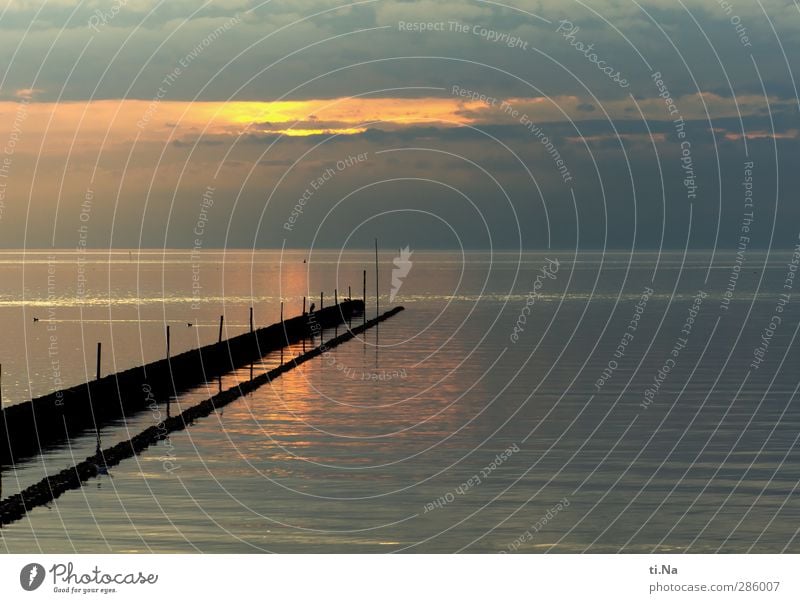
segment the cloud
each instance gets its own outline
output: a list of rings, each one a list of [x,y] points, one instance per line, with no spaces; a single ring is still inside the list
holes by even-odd
[[[774,132],[762,130],[751,131],[747,131],[743,134],[739,132],[722,131],[724,138],[730,141],[738,141],[745,137],[748,140],[760,140],[764,139],[779,140],[795,140],[800,139],[800,130],[794,128],[781,132]]]
[[[542,213],[528,169],[542,189],[561,244],[570,246],[575,228],[571,193],[558,176],[546,147],[524,126],[522,117],[541,128],[574,174],[582,237],[591,244],[603,244],[605,203],[597,191],[607,190],[611,242],[625,246],[633,235],[632,208],[637,207],[640,238],[660,241],[662,215],[667,214],[667,242],[683,245],[688,214],[673,118],[651,76],[658,70],[690,135],[702,198],[695,206],[693,243],[712,244],[719,220],[735,229],[739,211],[718,216],[718,198],[736,199],[744,140],[763,173],[780,167],[780,190],[792,190],[797,183],[797,93],[783,58],[800,54],[800,12],[789,2],[714,1],[598,0],[586,5],[549,0],[516,4],[546,21],[494,2],[444,0],[384,1],[339,8],[328,0],[216,1],[206,6],[190,0],[127,0],[111,15],[112,2],[67,0],[18,0],[0,3],[0,59],[5,75],[0,96],[0,144],[16,136],[13,169],[0,226],[6,246],[36,241],[49,246],[54,231],[61,246],[73,246],[76,205],[90,184],[96,189],[95,242],[101,245],[116,211],[125,224],[143,223],[147,244],[185,243],[182,216],[191,224],[199,184],[218,174],[221,212],[227,199],[242,199],[236,210],[230,209],[232,236],[239,244],[254,240],[254,218],[264,209],[264,196],[284,170],[308,153],[271,199],[279,219],[307,185],[305,178],[349,153],[370,152],[371,162],[329,185],[316,208],[370,180],[399,176],[447,179],[491,209],[501,194],[466,159],[474,161],[497,175],[512,196],[532,239],[541,242]],[[448,196],[429,188],[404,185],[361,200],[364,209],[426,204],[466,223]],[[559,19],[568,19],[580,27],[580,37],[626,76],[632,87],[622,90],[555,30]],[[399,21],[458,23],[458,27],[423,32],[400,30]],[[797,223],[797,210],[782,208],[780,229]],[[496,103],[455,96],[453,86],[474,91]],[[401,146],[433,149],[401,155],[376,153]],[[330,245],[347,227],[345,215],[339,230],[323,233]],[[26,118],[17,133],[12,128],[23,104]],[[766,199],[772,193],[764,177],[759,193]],[[33,232],[22,233],[29,208]],[[235,26],[210,37],[235,16]],[[782,150],[776,166],[772,144],[777,142]],[[263,241],[274,241],[281,232],[265,232]],[[526,43],[510,49],[508,35]],[[168,222],[179,232],[164,233]]]
[[[35,88],[25,88],[14,91],[14,97],[18,98],[31,100],[35,95],[45,92],[41,89]]]

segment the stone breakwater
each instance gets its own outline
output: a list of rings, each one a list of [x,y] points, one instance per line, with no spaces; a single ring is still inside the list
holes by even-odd
[[[177,416],[168,418],[158,425],[151,426],[130,439],[119,443],[85,459],[76,465],[49,476],[22,491],[0,502],[0,526],[19,520],[31,509],[50,503],[69,490],[80,488],[84,482],[136,455],[166,438],[169,433],[183,430],[197,420],[208,416],[221,408],[267,384],[284,373],[307,361],[322,355],[328,350],[349,341],[359,334],[402,311],[404,307],[397,307],[377,317],[351,329],[319,346],[301,354],[281,365],[248,381],[230,388],[187,409]]]
[[[169,397],[258,360],[266,354],[310,335],[306,316],[298,316],[279,323],[145,365],[130,369],[5,408],[0,415],[0,448],[0,463],[12,464],[22,458],[33,456],[50,446],[66,442],[72,437],[89,429],[93,430],[110,422],[147,409],[153,400],[166,401]],[[363,300],[351,300],[314,312],[315,321],[323,328],[331,328],[364,311]]]

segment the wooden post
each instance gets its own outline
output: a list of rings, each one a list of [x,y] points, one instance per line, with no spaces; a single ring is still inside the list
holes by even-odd
[[[170,327],[168,324],[166,327],[166,357],[168,361],[170,358]]]
[[[379,283],[378,260],[378,240],[379,239],[375,238],[375,273],[376,281],[375,285],[376,293],[376,316],[380,315],[379,304]]]
[[[250,307],[250,317],[249,315],[250,330],[251,334],[254,330],[253,317],[253,307]]]
[[[320,306],[319,310],[322,310],[324,307],[324,292],[320,292]],[[322,342],[324,329],[323,330],[322,324],[318,323],[316,324],[318,324],[320,328],[319,332],[320,338],[320,342]],[[314,334],[312,330],[312,339],[313,341]]]
[[[348,285],[348,300],[352,300],[352,296],[351,287],[352,286]]]
[[[307,351],[306,350],[305,341],[306,343],[306,335],[305,326],[304,324],[302,338],[303,352]],[[306,316],[306,298],[304,295],[303,300],[303,316]]]
[[[338,291],[336,288],[334,291],[334,298],[335,306],[338,306]]]
[[[101,375],[101,342],[98,342],[97,347],[97,351],[96,374],[96,379],[100,381]]]
[[[222,342],[223,333],[223,329],[224,315],[220,316],[219,328],[219,332],[218,343]]]
[[[281,332],[283,340],[281,343],[280,354],[281,354],[280,359],[281,357],[280,363],[282,366],[283,360],[284,348],[287,342],[284,321],[284,302],[281,302],[280,307],[280,314]]]
[[[363,270],[363,289],[362,300],[364,304],[363,319],[364,325],[366,322],[366,270]]]

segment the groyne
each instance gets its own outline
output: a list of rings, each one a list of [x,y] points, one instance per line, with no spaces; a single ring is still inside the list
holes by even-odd
[[[364,313],[363,300],[348,300],[341,303],[317,310],[311,315],[304,314],[212,344],[144,365],[105,376],[95,380],[5,408],[0,415],[0,464],[12,464],[22,458],[32,456],[49,447],[66,442],[71,437],[88,429],[94,430],[113,421],[146,409],[153,400],[165,401],[179,393],[258,360],[270,352],[310,336],[309,317],[323,329],[333,328],[351,318]]]
[[[348,331],[250,380],[228,389],[187,409],[177,416],[171,417],[156,425],[152,425],[132,438],[105,449],[77,464],[45,478],[20,492],[0,502],[0,526],[14,522],[25,516],[30,509],[48,504],[69,490],[80,488],[84,482],[102,473],[163,440],[171,433],[185,429],[195,421],[207,416],[301,364],[324,354],[329,350],[354,338],[359,334],[402,311],[404,307],[397,307]]]

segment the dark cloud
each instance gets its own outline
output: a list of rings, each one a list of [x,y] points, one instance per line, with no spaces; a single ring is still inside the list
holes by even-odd
[[[392,129],[373,127],[355,135],[284,137],[268,132],[201,135],[181,130],[171,144],[141,143],[129,161],[125,145],[102,150],[91,245],[138,245],[139,232],[128,225],[141,222],[145,245],[190,245],[198,195],[219,167],[217,217],[209,226],[206,245],[278,245],[288,237],[282,222],[315,174],[354,154],[367,153],[370,160],[337,173],[311,201],[301,224],[290,235],[290,245],[308,245],[321,221],[339,199],[366,185],[326,222],[317,244],[335,247],[357,222],[379,210],[422,209],[445,216],[470,247],[487,244],[480,216],[457,193],[427,181],[439,179],[466,193],[489,221],[496,246],[515,246],[521,228],[524,244],[535,247],[547,240],[554,246],[658,246],[662,240],[669,246],[711,247],[718,242],[733,247],[741,213],[742,164],[749,159],[757,166],[759,205],[752,246],[767,246],[773,233],[778,247],[796,240],[800,209],[789,197],[799,184],[796,92],[789,66],[796,70],[800,47],[800,14],[791,3],[775,0],[763,3],[772,23],[755,3],[735,3],[749,46],[717,2],[685,0],[682,5],[655,1],[598,0],[589,10],[575,3],[540,0],[530,9],[553,23],[496,4],[455,1],[383,2],[339,8],[328,0],[218,1],[204,5],[186,0],[129,2],[110,16],[109,2],[25,1],[7,3],[0,19],[1,98],[17,100],[21,89],[35,89],[34,102],[130,98],[152,101],[162,87],[164,101],[315,99],[367,94],[411,98],[446,96],[453,84],[500,99],[541,97],[577,99],[575,120],[539,124],[573,178],[566,184],[547,145],[520,124],[487,120],[474,129],[416,125]],[[45,179],[8,191],[34,207],[7,203],[1,226],[4,245],[50,245],[54,231],[61,247],[74,246],[75,215],[97,159],[84,149],[68,160],[49,147],[38,173],[65,174],[65,184]],[[698,196],[688,200],[677,129],[661,103],[661,118],[643,122],[630,98],[647,104],[661,93],[650,75],[657,70],[674,99],[702,91],[729,100],[768,94],[769,104],[750,103],[740,119],[711,98],[709,119],[686,119]],[[465,31],[400,32],[399,21],[460,22]],[[564,18],[580,28],[573,41],[592,46],[596,61],[555,30]],[[33,175],[36,156],[15,158],[15,179]],[[626,77],[631,87],[620,87],[597,66],[601,60]],[[294,127],[335,128],[344,124],[311,119]],[[447,239],[435,230],[417,246],[441,246]],[[488,34],[515,36],[528,46],[511,47]],[[608,104],[627,102],[611,120],[601,119]],[[375,226],[387,240],[396,234],[397,223]],[[298,167],[280,179],[296,159],[323,141]],[[62,205],[57,218],[49,211],[56,197]],[[30,232],[22,232],[27,213],[33,216]],[[261,124],[261,129],[282,128],[283,122]],[[462,115],[479,119],[483,112],[473,109]],[[163,78],[180,71],[166,86]]]

